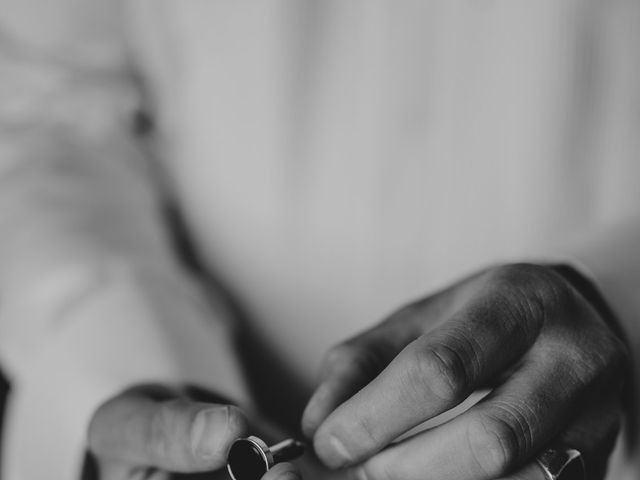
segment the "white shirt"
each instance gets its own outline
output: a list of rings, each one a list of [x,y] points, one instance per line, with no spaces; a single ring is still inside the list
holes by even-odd
[[[324,353],[331,345],[380,320],[391,311],[482,266],[514,260],[570,260],[592,276],[627,326],[631,344],[639,344],[640,284],[640,109],[640,3],[622,0],[599,6],[587,1],[355,1],[137,0],[120,5],[62,0],[52,2],[2,0],[9,12],[4,30],[0,111],[10,134],[0,147],[10,152],[0,166],[12,187],[1,193],[0,223],[9,236],[0,246],[0,274],[9,305],[0,322],[0,352],[16,382],[8,435],[8,478],[72,478],[86,421],[98,402],[138,379],[191,380],[244,396],[227,363],[215,373],[204,368],[224,349],[210,319],[228,316],[206,310],[199,290],[172,257],[156,211],[154,181],[143,168],[145,161],[158,164],[183,210],[207,268],[239,298],[259,333],[305,383],[312,383]],[[133,109],[148,108],[157,123],[153,136],[144,144],[127,130]],[[43,391],[59,390],[51,407],[33,414]],[[40,424],[36,450],[30,425]],[[38,465],[26,461],[40,451]],[[114,359],[113,346],[127,354]]]

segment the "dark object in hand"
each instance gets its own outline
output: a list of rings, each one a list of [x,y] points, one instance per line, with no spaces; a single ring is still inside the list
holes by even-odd
[[[285,461],[292,460],[303,454],[304,450],[304,444],[294,439],[288,439],[270,447],[258,437],[251,436],[246,438],[240,438],[233,443],[229,451],[227,458],[227,468],[233,480],[258,480],[271,468],[276,464]]]

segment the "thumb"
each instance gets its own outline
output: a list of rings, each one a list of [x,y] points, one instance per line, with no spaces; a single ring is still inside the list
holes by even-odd
[[[143,467],[155,467],[162,470],[178,472],[190,472],[212,470],[223,467],[230,444],[246,430],[246,420],[238,408],[226,405],[199,403],[181,399],[157,400],[138,392],[128,391],[109,401],[99,408],[89,427],[89,447],[101,463],[107,461]]]

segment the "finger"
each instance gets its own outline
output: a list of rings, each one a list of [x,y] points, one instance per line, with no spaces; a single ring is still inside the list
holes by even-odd
[[[329,466],[334,468],[356,463],[367,458],[413,427],[461,403],[475,390],[485,385],[494,377],[517,361],[534,343],[543,322],[543,315],[526,310],[528,316],[516,307],[518,301],[506,296],[498,287],[490,285],[440,327],[410,343],[387,367],[381,374],[336,409],[317,430],[314,441],[316,453]],[[414,315],[419,316],[423,313],[415,310]]]
[[[574,369],[561,361],[548,360],[544,362],[537,358],[527,360],[519,371],[503,385],[474,407],[444,425],[417,435],[385,450],[364,463],[358,471],[360,476],[369,480],[385,480],[390,478],[401,478],[407,480],[425,480],[425,471],[430,472],[426,479],[453,478],[461,480],[488,480],[502,477],[530,461],[535,455],[556,441],[559,433],[565,430],[575,417],[581,405],[580,401],[594,393],[583,386],[594,382],[576,382]],[[590,425],[585,427],[593,439],[600,439],[599,430]],[[609,421],[606,415],[589,419],[603,425],[602,432]],[[577,448],[586,450],[586,443],[594,440],[584,439]],[[604,393],[600,392],[596,399],[601,400]],[[572,355],[567,353],[565,360]]]
[[[299,470],[296,466],[291,463],[284,462],[275,465],[274,467],[267,471],[267,473],[263,476],[261,480],[301,480],[301,475]]]
[[[467,279],[453,288],[439,292],[427,298],[414,302],[395,312],[382,322],[371,329],[331,349],[325,358],[319,385],[304,411],[302,419],[302,430],[308,438],[312,438],[320,425],[336,407],[352,396],[377,376],[404,347],[419,336],[436,328],[438,324],[449,318],[454,311],[469,300],[474,293],[473,283],[485,273],[482,272]]]
[[[573,479],[579,479],[588,478],[592,480],[601,480],[605,478],[607,470],[609,457],[614,447],[620,429],[622,408],[618,398],[614,393],[605,401],[592,402],[582,411],[580,415],[552,444],[558,448],[571,448],[579,451],[582,458],[573,460],[570,464],[566,466],[562,478]],[[517,472],[502,478],[501,480],[544,480],[548,478],[539,464],[534,459]]]
[[[125,393],[102,406],[93,418],[89,430],[89,447],[96,456],[135,466],[151,466],[170,471],[185,472],[213,470],[224,466],[228,449],[232,441],[241,436],[246,429],[246,420],[237,407],[189,402],[185,400],[174,400],[156,401],[142,395]]]
[[[399,328],[389,328],[389,322],[384,322],[354,339],[339,345],[331,349],[325,358],[320,383],[307,405],[302,416],[302,429],[307,438],[312,438],[321,422],[340,404],[376,377],[392,359],[411,339],[411,334],[407,329]]]

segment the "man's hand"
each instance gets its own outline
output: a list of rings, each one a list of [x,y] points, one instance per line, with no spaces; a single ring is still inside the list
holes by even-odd
[[[218,470],[225,466],[227,452],[231,442],[243,435],[247,427],[246,419],[237,407],[226,405],[194,402],[165,388],[155,387],[141,387],[126,391],[103,404],[95,414],[90,425],[88,438],[89,448],[97,460],[100,480],[164,479],[169,477],[168,472],[197,472]]]
[[[302,416],[305,433],[314,439],[315,450],[322,461],[332,468],[348,467],[357,478],[372,480],[425,480],[436,479],[476,480],[504,478],[527,480],[541,480],[545,478],[533,459],[551,445],[564,445],[580,450],[586,461],[589,479],[602,480],[619,425],[621,389],[628,361],[625,346],[590,303],[560,275],[550,268],[530,265],[513,265],[486,270],[441,292],[403,308],[372,329],[332,349],[327,355],[320,384]],[[463,402],[475,389],[492,388],[492,392],[476,405],[446,423],[394,443],[397,438],[427,420]]]
[[[214,395],[197,388],[189,388],[187,392],[180,392],[161,386],[141,386],[127,390],[104,403],[95,413],[90,425],[88,437],[89,449],[97,461],[98,480],[145,480],[190,479],[229,480],[225,465],[228,451],[233,441],[247,433],[248,419],[239,408],[224,403]],[[301,477],[299,471],[292,463],[282,463],[275,466],[264,475],[262,480],[297,480]],[[259,422],[258,430],[264,430],[270,427],[264,422]]]

